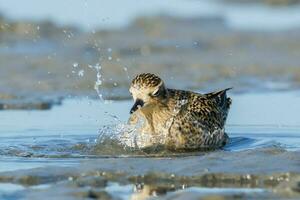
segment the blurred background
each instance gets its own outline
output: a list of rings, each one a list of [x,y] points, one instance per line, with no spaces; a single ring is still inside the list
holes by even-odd
[[[300,1],[296,0],[154,0],[150,2],[135,0],[79,0],[49,1],[29,0],[25,1],[9,0],[0,0],[0,109],[16,108],[23,109],[29,108],[46,109],[59,102],[61,98],[81,96],[96,97],[95,84],[105,99],[129,99],[128,88],[130,81],[137,73],[148,72],[159,74],[165,81],[167,86],[198,91],[207,91],[229,87],[235,87],[234,92],[263,92],[273,90],[291,90],[300,88]]]
[[[0,0],[0,111],[0,199],[43,199],[51,197],[63,199],[169,199],[300,199],[300,117],[300,0],[46,0]],[[135,128],[126,124],[133,103],[128,90],[130,82],[135,75],[143,72],[152,72],[162,77],[168,87],[203,92],[233,87],[229,94],[233,102],[226,125],[226,131],[230,138],[229,143],[222,150],[205,152],[171,153],[162,148],[137,149],[128,148],[127,144],[135,145],[140,137],[141,122]],[[102,101],[100,99],[125,101]]]

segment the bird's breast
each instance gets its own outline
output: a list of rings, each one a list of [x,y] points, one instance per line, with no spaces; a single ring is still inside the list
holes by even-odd
[[[153,110],[152,117],[152,122],[154,129],[157,135],[158,134],[168,134],[168,132],[173,120],[173,116],[172,112],[168,109],[164,107],[163,108],[159,107],[157,107],[157,108]]]

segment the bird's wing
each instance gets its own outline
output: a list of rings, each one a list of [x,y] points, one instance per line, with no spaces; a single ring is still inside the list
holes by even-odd
[[[211,146],[222,146],[224,135],[224,123],[223,116],[218,105],[216,101],[206,97],[205,95],[194,95],[189,102],[182,106],[179,112],[174,117],[172,125],[169,132],[170,133],[170,137],[179,138],[179,140],[173,139],[173,145],[179,147],[183,144],[190,146],[183,148],[195,148]]]

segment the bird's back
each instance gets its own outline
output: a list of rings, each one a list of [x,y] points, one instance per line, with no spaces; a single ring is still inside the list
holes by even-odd
[[[231,99],[227,97],[226,92],[229,88],[224,90],[205,94],[201,94],[187,91],[168,89],[170,104],[175,113],[172,125],[169,130],[170,141],[170,145],[176,148],[191,149],[214,147],[218,148],[226,144],[228,137],[224,130],[224,127],[230,106],[231,102]]]

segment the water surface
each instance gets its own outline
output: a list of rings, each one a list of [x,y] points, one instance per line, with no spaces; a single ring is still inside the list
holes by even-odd
[[[260,174],[296,172],[300,170],[297,164],[300,160],[298,152],[300,148],[300,120],[297,116],[300,109],[300,96],[298,91],[290,92],[230,94],[233,99],[233,105],[230,112],[226,128],[231,139],[229,144],[222,150],[210,152],[196,152],[183,154],[177,153],[164,154],[146,153],[128,153],[127,149],[117,148],[108,144],[99,144],[99,130],[106,131],[106,135],[113,134],[127,121],[132,101],[112,101],[106,102],[84,98],[80,99],[65,99],[62,105],[53,107],[53,109],[45,111],[0,111],[1,126],[0,157],[0,179],[1,183],[0,198],[14,195],[21,190],[23,195],[32,195],[37,198],[57,187],[53,183],[62,184],[64,189],[61,195],[70,189],[68,184],[74,180],[93,185],[90,181],[85,182],[88,174],[99,173],[105,171],[113,173],[123,172],[135,176],[151,172],[173,174],[180,176],[199,176],[200,181],[206,173],[224,173],[223,177],[233,174]],[[172,192],[166,196],[182,194],[187,195],[206,196],[210,194],[230,195],[250,192],[250,196],[257,193],[265,195],[274,193],[263,189],[269,185],[254,185],[247,189],[235,182],[231,184],[216,182],[213,190],[207,182],[199,184],[190,180],[188,186],[176,181],[167,179],[168,187],[160,185],[161,181],[156,175],[151,177],[156,181],[149,183],[143,179],[144,184],[143,188],[130,182],[123,185],[120,177],[124,177],[117,174],[117,178],[109,178],[109,184],[104,187],[105,194],[116,195],[111,198],[127,199],[149,190],[159,192],[162,188]],[[47,188],[43,187],[37,189],[33,187],[48,184]],[[136,199],[145,199],[141,196]],[[32,185],[28,188],[22,186]],[[163,193],[159,195],[167,195]]]

